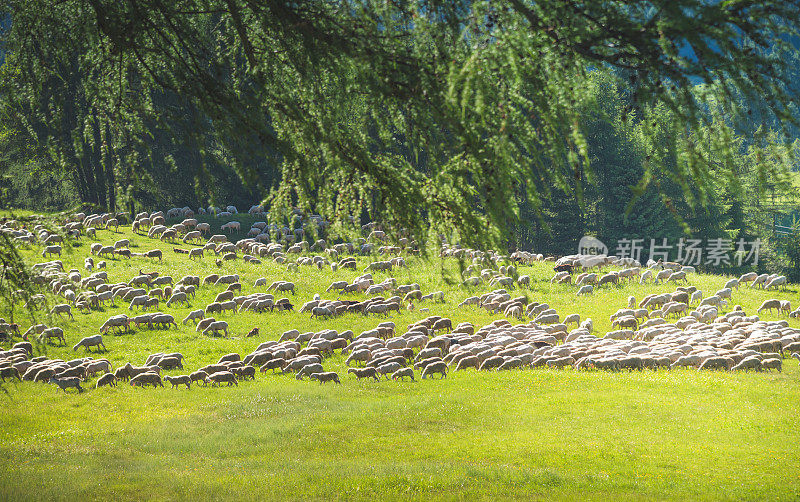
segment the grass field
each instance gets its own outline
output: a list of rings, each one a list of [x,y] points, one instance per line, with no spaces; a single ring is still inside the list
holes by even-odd
[[[623,373],[539,369],[522,371],[451,373],[446,380],[357,382],[345,375],[344,357],[336,355],[323,364],[343,376],[341,386],[296,381],[292,375],[257,374],[256,382],[242,382],[237,388],[142,389],[123,386],[88,390],[81,395],[57,393],[52,385],[6,382],[0,419],[0,500],[164,500],[254,498],[306,500],[355,499],[451,500],[500,499],[562,499],[795,500],[800,498],[800,371],[795,360],[785,360],[783,373],[738,374],[689,370]],[[114,365],[143,363],[148,353],[180,350],[186,357],[184,373],[214,361],[227,352],[250,353],[262,340],[277,339],[284,330],[352,329],[356,333],[372,328],[384,319],[351,314],[331,320],[310,320],[308,314],[279,313],[223,315],[232,327],[230,338],[209,338],[196,333],[192,326],[105,336],[106,356]],[[563,315],[575,313],[594,319],[599,335],[610,329],[609,315],[626,304],[627,296],[674,290],[674,286],[634,285],[604,289],[588,297],[576,298],[574,286],[550,285],[551,266],[540,264],[519,269],[534,279],[526,293],[531,300],[545,300]],[[474,307],[458,308],[460,300],[489,289],[487,285],[469,290],[446,280],[457,275],[457,262],[409,257],[410,269],[393,272],[399,283],[419,282],[424,293],[444,289],[447,303],[425,305],[435,314],[481,325],[498,318]],[[98,230],[99,243],[131,238],[134,252],[159,247],[165,251],[163,264],[139,258],[107,260],[110,283],[129,279],[141,268],[180,277],[220,272],[209,257],[195,264],[172,252],[172,246],[131,234],[127,228],[119,233]],[[296,273],[272,262],[256,265],[229,261],[221,269],[242,275],[243,293],[253,292],[256,277],[291,280],[297,284],[296,307],[318,292],[326,299],[337,296],[323,291],[333,280],[352,280],[372,259],[359,257],[359,272],[320,270],[302,266]],[[96,331],[108,316],[129,311],[120,301],[115,308],[75,316],[75,320],[37,319],[64,327],[69,347],[41,347],[49,357],[75,358],[70,345]],[[741,291],[733,297],[750,314],[765,298],[798,299],[795,285],[784,292]],[[189,308],[161,308],[181,320],[189,310],[205,307],[223,286],[203,286]],[[710,295],[724,284],[726,277],[694,274],[689,281]],[[62,256],[66,269],[82,267],[90,242],[86,240]],[[401,328],[429,314],[418,311],[389,316]],[[31,263],[41,260],[38,246],[22,252]],[[242,336],[255,325],[262,330],[257,339]],[[32,321],[17,312],[15,319],[25,329]],[[252,218],[239,216],[243,228],[249,228]],[[0,315],[8,317],[9,305],[2,305]],[[378,272],[376,283],[388,275]],[[365,295],[342,295],[357,300]]]

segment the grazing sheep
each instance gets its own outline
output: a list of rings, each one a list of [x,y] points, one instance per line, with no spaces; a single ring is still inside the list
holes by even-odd
[[[177,368],[178,369],[183,369],[183,367],[181,359],[177,357],[164,357],[159,359],[156,365],[165,370],[169,370]]]
[[[768,299],[770,300],[765,300],[757,310],[759,314],[764,310],[771,311],[775,309],[780,311],[781,305],[781,301],[777,299]]]
[[[762,370],[769,371],[776,368],[780,373],[782,370],[782,363],[781,359],[775,358],[770,358],[762,360]]]
[[[63,329],[59,327],[51,327],[43,330],[39,337],[40,341],[48,342],[51,338],[55,338],[59,340],[64,345],[66,345]]]
[[[191,320],[194,320],[196,323],[204,319],[204,311],[201,309],[190,312],[187,317],[183,319],[182,324],[185,325]]]
[[[382,375],[384,375],[388,380],[389,375],[402,368],[401,364],[398,362],[390,362],[385,364],[384,364],[377,367],[377,372]]]
[[[178,386],[182,384],[186,385],[187,389],[189,389],[192,382],[191,376],[187,375],[180,375],[178,376],[165,376],[164,380],[171,384],[173,389],[177,388]]]
[[[82,393],[84,389],[80,385],[80,378],[75,377],[65,378],[60,378],[52,375],[49,379],[49,383],[58,385],[56,391],[60,389],[66,393],[66,389],[72,387],[76,388],[78,391],[78,393]]]
[[[208,375],[205,371],[200,370],[193,372],[189,375],[191,384],[196,382],[201,383],[205,386],[207,385],[207,381]]]
[[[468,356],[459,360],[456,367],[456,371],[465,370],[470,367],[477,369],[479,369],[480,361],[476,356]]]
[[[440,374],[442,379],[447,377],[447,364],[443,361],[439,361],[427,365],[422,373],[422,379],[425,379],[426,377],[436,373]]]
[[[242,367],[232,369],[232,371],[236,377],[240,379],[240,380],[244,380],[248,379],[255,380],[255,367],[250,365],[246,365]]]
[[[4,383],[7,378],[15,378],[20,381],[22,380],[19,373],[18,369],[14,367],[4,367],[0,369],[0,378]]]
[[[311,364],[307,364],[298,370],[296,377],[297,380],[302,380],[304,375],[310,375],[316,373],[322,373],[324,370],[321,364],[317,363],[313,363]]]
[[[208,376],[206,381],[211,383],[213,387],[222,383],[227,382],[228,386],[234,385],[238,386],[238,383],[233,373],[229,371],[218,371]]]
[[[398,378],[402,380],[406,377],[410,377],[413,382],[414,380],[414,373],[412,368],[408,367],[395,371],[391,376],[392,380],[397,380]]]
[[[106,373],[97,380],[96,384],[96,388],[99,388],[103,386],[110,386],[117,387],[117,377],[112,373]]]
[[[263,365],[261,367],[260,371],[265,372],[272,369],[274,375],[275,370],[279,369],[283,370],[287,363],[284,358],[275,358],[268,361]]]
[[[167,302],[166,305],[169,306],[173,303],[185,303],[188,308],[188,298],[186,292],[177,292],[172,294],[172,295]]]
[[[362,378],[373,378],[377,381],[380,380],[377,369],[373,367],[368,367],[366,368],[349,368],[348,373],[354,374],[359,381]]]
[[[228,323],[224,321],[214,321],[209,324],[204,330],[203,328],[202,334],[206,335],[210,332],[215,336],[219,336],[219,331],[223,331],[226,337],[228,334]]]
[[[731,368],[732,371],[739,371],[743,370],[747,371],[751,370],[760,371],[762,365],[761,361],[758,357],[752,356],[744,359],[738,364]]]
[[[62,248],[60,245],[53,245],[49,246],[46,246],[44,250],[42,252],[42,257],[44,257],[48,255],[56,254],[60,256],[61,256]]]
[[[92,336],[86,337],[81,340],[73,347],[73,351],[75,351],[81,346],[85,347],[87,351],[91,351],[89,347],[95,346],[99,348],[102,345],[103,351],[107,351],[107,349],[104,345],[102,335],[94,335]]]
[[[56,314],[60,316],[63,314],[67,314],[71,319],[75,319],[71,311],[71,306],[67,304],[57,304],[51,309],[50,313],[51,315]]]
[[[329,381],[332,381],[338,384],[341,384],[338,374],[335,372],[321,372],[319,373],[314,373],[310,375],[310,380],[318,380],[320,383],[320,385]]]
[[[130,381],[130,386],[139,386],[143,388],[148,385],[152,385],[154,388],[158,386],[164,387],[161,378],[159,374],[154,372],[147,371],[134,376]]]

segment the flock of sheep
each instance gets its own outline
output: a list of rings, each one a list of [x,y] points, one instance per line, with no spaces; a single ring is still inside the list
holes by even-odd
[[[237,385],[239,381],[256,378],[257,373],[293,373],[296,378],[341,383],[338,373],[326,370],[327,360],[338,350],[354,378],[414,380],[416,370],[422,379],[464,369],[501,370],[543,367],[615,371],[686,367],[701,369],[780,371],[784,353],[800,359],[800,328],[791,328],[786,320],[764,321],[737,306],[723,313],[742,285],[766,289],[786,288],[785,276],[744,274],[708,297],[687,282],[694,269],[663,261],[641,264],[633,260],[602,256],[573,255],[556,259],[522,251],[509,255],[444,245],[440,256],[471,260],[471,265],[464,270],[463,284],[469,287],[487,286],[496,289],[460,302],[461,309],[479,307],[504,317],[480,327],[434,315],[410,324],[400,334],[395,323],[387,320],[362,333],[329,329],[316,332],[285,331],[279,340],[261,342],[249,355],[231,353],[188,374],[161,374],[184,369],[185,358],[179,352],[151,354],[139,367],[128,363],[115,369],[109,360],[84,357],[66,361],[34,355],[33,336],[41,343],[68,344],[62,327],[35,323],[22,332],[19,325],[0,320],[0,337],[12,342],[10,349],[0,351],[0,378],[54,383],[58,389],[83,391],[81,383],[101,373],[95,387],[114,386],[121,380],[136,386],[146,386]],[[255,279],[250,294],[238,274],[213,274],[175,279],[169,274],[139,269],[135,276],[112,283],[103,258],[164,259],[161,249],[133,253],[129,239],[119,239],[112,245],[90,244],[83,270],[65,270],[61,260],[43,261],[32,266],[32,286],[41,290],[26,296],[30,309],[43,309],[48,303],[47,291],[59,301],[46,311],[54,318],[74,318],[75,312],[91,312],[100,308],[127,306],[127,312],[110,316],[93,335],[82,338],[72,349],[107,351],[102,335],[140,329],[175,329],[191,323],[197,332],[211,336],[229,336],[229,324],[215,315],[295,311],[293,299],[298,292],[294,282]],[[416,243],[404,237],[389,246],[387,235],[371,223],[362,227],[366,237],[330,246],[324,239],[304,240],[328,226],[324,218],[293,213],[293,228],[256,221],[244,237],[233,244],[225,234],[210,235],[210,224],[199,222],[190,208],[174,208],[164,213],[140,213],[130,222],[131,230],[142,238],[200,246],[188,249],[173,247],[175,254],[191,260],[213,254],[217,265],[239,259],[256,266],[266,258],[296,271],[305,266],[331,270],[357,270],[356,256],[378,256],[352,281],[334,280],[325,291],[368,296],[359,300],[323,300],[318,293],[296,310],[324,320],[353,313],[384,318],[404,310],[428,311],[423,302],[446,302],[443,290],[424,293],[418,283],[400,284],[391,276],[377,283],[372,274],[407,267],[406,258],[417,253]],[[575,284],[578,296],[631,281],[681,284],[674,292],[648,295],[639,301],[632,296],[609,320],[616,329],[597,337],[593,321],[578,314],[562,315],[544,301],[530,301],[526,293],[513,297],[509,290],[529,287],[532,277],[518,274],[517,267],[544,261],[552,262],[555,273],[550,283]],[[61,255],[66,240],[96,237],[98,229],[117,229],[125,220],[123,214],[75,214],[57,230],[37,223],[32,229],[13,219],[0,224],[0,229],[21,246],[41,246],[41,256]],[[220,288],[212,302],[180,319],[159,309],[187,307],[201,288]],[[773,310],[800,318],[800,308],[792,312],[789,300],[768,299],[755,314]],[[232,206],[198,210],[228,218],[239,212]],[[241,223],[230,220],[220,227],[226,232],[241,233]],[[249,214],[265,214],[262,207],[253,205]],[[247,334],[248,338],[260,335],[257,326]],[[181,220],[167,228],[167,219]]]

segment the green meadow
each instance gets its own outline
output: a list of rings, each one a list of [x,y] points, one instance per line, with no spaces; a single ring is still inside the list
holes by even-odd
[[[800,370],[795,359],[785,359],[782,373],[700,372],[690,369],[614,373],[547,369],[449,373],[446,379],[406,381],[357,381],[346,373],[345,357],[338,353],[323,362],[326,370],[340,372],[342,385],[297,381],[292,374],[257,373],[256,380],[222,388],[136,389],[122,382],[118,387],[94,389],[95,378],[86,382],[84,394],[57,392],[55,386],[29,382],[5,381],[0,401],[0,500],[216,500],[220,499],[335,500],[473,500],[496,499],[545,500],[797,500],[800,496]],[[358,271],[300,266],[295,272],[268,259],[253,265],[239,259],[216,266],[213,255],[194,261],[173,252],[174,245],[132,234],[128,225],[118,232],[98,230],[97,241],[106,244],[128,237],[135,253],[161,247],[163,263],[139,257],[106,259],[109,282],[127,281],[141,270],[156,270],[177,280],[185,275],[240,274],[244,294],[253,292],[255,279],[295,281],[294,312],[226,314],[220,317],[231,325],[229,337],[207,337],[180,323],[189,311],[205,307],[225,286],[201,286],[188,307],[160,308],[177,319],[178,329],[144,329],[103,337],[114,368],[129,362],[140,366],[151,352],[177,351],[185,355],[184,368],[164,374],[186,374],[233,351],[245,355],[265,340],[277,340],[285,330],[351,329],[357,334],[390,319],[401,334],[406,326],[431,314],[481,326],[501,317],[473,306],[457,307],[462,299],[494,289],[485,284],[472,289],[461,286],[457,260],[406,256],[408,269],[372,273],[377,283],[391,274],[399,284],[420,283],[423,293],[444,290],[446,303],[420,303],[388,318],[348,314],[330,320],[314,319],[296,310],[318,292],[323,298],[364,299],[366,295],[324,292],[333,280],[353,280],[375,257],[358,257]],[[548,303],[562,315],[577,313],[592,319],[599,337],[612,328],[608,316],[627,304],[627,297],[674,290],[675,286],[633,283],[603,288],[588,296],[576,298],[574,285],[551,285],[552,263],[518,267],[532,278],[531,286],[511,293]],[[65,328],[67,347],[37,345],[38,355],[67,359],[84,356],[84,349],[72,352],[72,344],[95,332],[109,316],[129,312],[127,304],[118,300],[115,307],[75,314],[75,320],[51,318],[42,310],[32,320],[19,303],[13,307],[14,320],[24,330],[36,321]],[[798,301],[796,284],[782,291],[741,288],[732,299],[750,314],[768,297]],[[64,268],[81,270],[92,240],[84,238],[63,252]],[[688,281],[709,295],[723,286],[729,276],[692,274]],[[39,245],[20,250],[28,263],[43,261]],[[12,305],[0,305],[0,315],[10,321]],[[244,232],[256,218],[239,214]],[[244,337],[253,326],[260,327],[259,337]],[[50,305],[61,301],[47,292]],[[779,314],[765,314],[762,319],[777,319]]]

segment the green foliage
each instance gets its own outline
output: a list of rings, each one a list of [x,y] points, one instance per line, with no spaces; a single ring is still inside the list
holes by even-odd
[[[21,126],[62,168],[75,170],[80,197],[105,207],[117,206],[117,197],[143,197],[137,186],[153,178],[140,167],[146,158],[163,159],[162,151],[150,145],[154,122],[191,150],[187,158],[170,152],[182,172],[195,170],[200,192],[208,192],[209,174],[220,171],[225,158],[250,189],[263,193],[278,183],[270,198],[276,207],[297,205],[332,217],[339,234],[353,230],[352,218],[365,215],[422,237],[430,228],[470,244],[495,245],[509,241],[509,229],[520,225],[521,203],[538,215],[552,189],[563,189],[583,207],[592,175],[589,131],[582,116],[592,105],[592,72],[614,70],[625,83],[624,114],[648,127],[654,110],[668,110],[672,119],[666,124],[680,160],[645,149],[644,180],[655,180],[654,189],[665,203],[674,195],[656,181],[668,177],[680,193],[704,202],[714,190],[708,159],[686,138],[687,132],[713,123],[705,98],[693,93],[693,82],[705,82],[729,115],[734,96],[751,98],[776,118],[792,118],[787,65],[767,52],[768,47],[794,54],[789,39],[797,33],[798,6],[793,2],[702,2],[697,0],[587,3],[580,6],[553,1],[531,3],[515,0],[501,7],[489,2],[321,2],[283,3],[235,0],[173,3],[161,0],[92,2],[6,1],[1,9],[13,19],[2,33],[7,62],[18,74],[4,79],[3,103],[20,118]],[[709,129],[725,161],[719,169],[730,169],[735,145],[717,130]],[[158,99],[174,96],[178,106],[164,106]],[[263,171],[280,163],[280,174]],[[240,157],[245,145],[253,146],[251,154]]]

